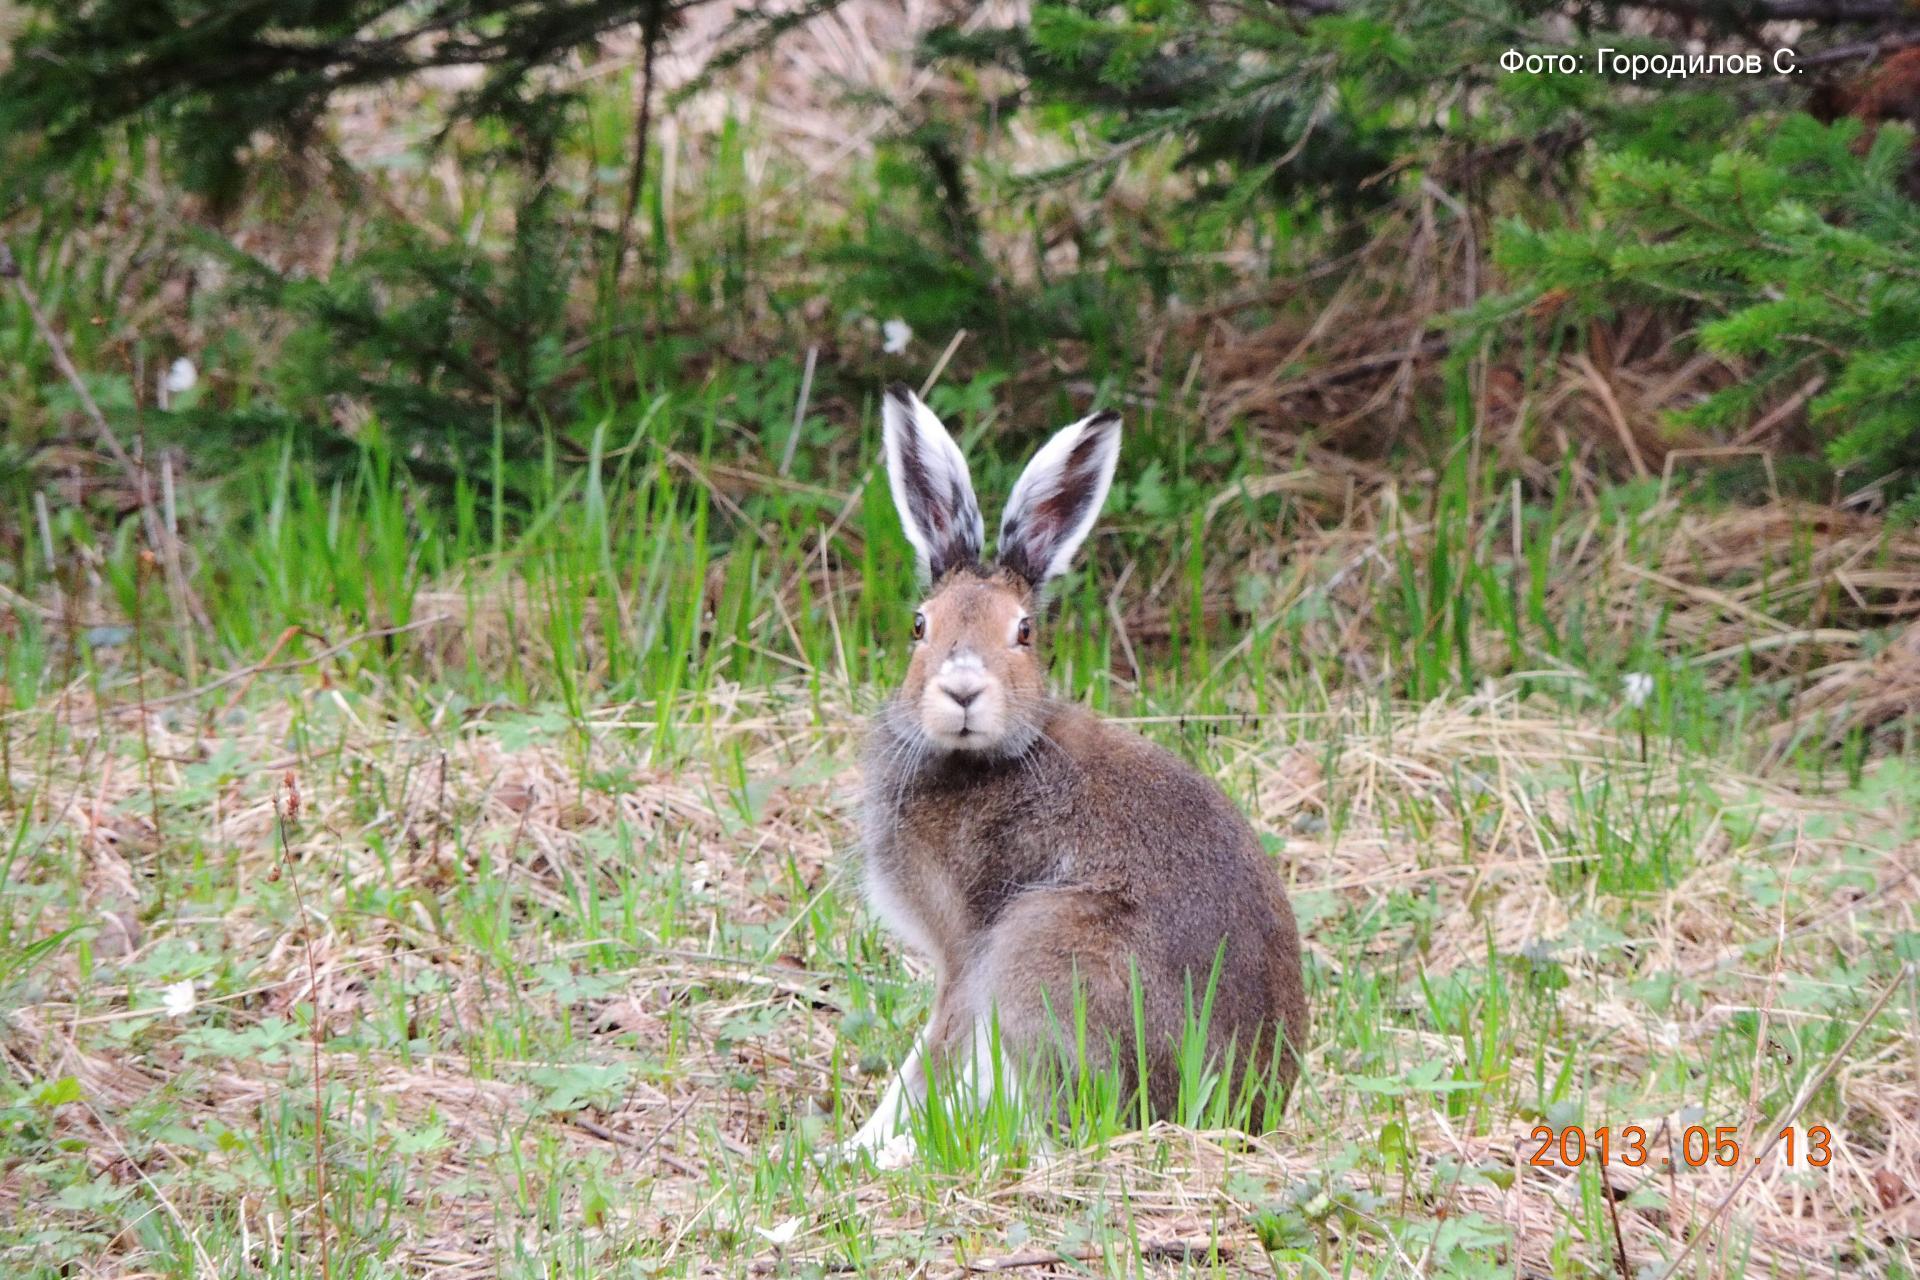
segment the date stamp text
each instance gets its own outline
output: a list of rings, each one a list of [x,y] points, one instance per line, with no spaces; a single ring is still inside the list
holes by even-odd
[[[1660,1142],[1641,1125],[1603,1126],[1590,1131],[1581,1126],[1556,1127],[1543,1124],[1532,1129],[1528,1141],[1537,1145],[1526,1162],[1540,1167],[1578,1167],[1590,1160],[1605,1165],[1655,1169],[1729,1167],[1761,1160],[1771,1148],[1777,1147],[1790,1167],[1826,1168],[1833,1159],[1833,1135],[1825,1125],[1781,1129],[1770,1144],[1758,1133],[1743,1150],[1739,1127],[1691,1125]]]

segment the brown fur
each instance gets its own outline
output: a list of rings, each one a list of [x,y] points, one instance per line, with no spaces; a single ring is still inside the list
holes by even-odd
[[[1210,1026],[1210,1052],[1271,1076],[1276,1099],[1291,1086],[1308,1026],[1298,932],[1279,874],[1250,827],[1215,784],[1169,752],[1076,706],[1047,696],[1038,646],[1009,643],[1019,619],[1036,609],[1032,591],[1018,573],[967,566],[947,573],[922,608],[927,623],[900,690],[875,719],[866,750],[868,887],[881,914],[935,963],[939,988],[920,1071],[964,1050],[978,1018],[997,1016],[1004,1049],[1018,1065],[1070,1050],[1053,1039],[1052,1029],[1071,1025],[1076,982],[1084,996],[1092,1045],[1110,1044],[1125,1067],[1136,1062],[1130,972],[1137,968],[1144,1001],[1149,1098],[1156,1113],[1165,1115],[1176,1099],[1174,1051],[1191,998],[1197,1008],[1224,947]],[[1001,731],[982,747],[931,739],[921,724],[922,704],[948,656],[976,654],[1003,698]]]

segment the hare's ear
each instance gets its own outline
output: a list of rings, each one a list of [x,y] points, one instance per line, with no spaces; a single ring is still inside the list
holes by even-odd
[[[1116,413],[1102,411],[1060,430],[1033,458],[1014,487],[1003,516],[998,545],[998,561],[1038,589],[1067,570],[1073,556],[1088,535],[1109,492],[1117,462],[1120,440],[1120,418]]]
[[[906,536],[914,548],[922,580],[936,581],[951,567],[980,560],[985,529],[964,459],[956,443],[931,410],[906,386],[897,383],[887,388],[883,403],[883,445],[893,498]]]

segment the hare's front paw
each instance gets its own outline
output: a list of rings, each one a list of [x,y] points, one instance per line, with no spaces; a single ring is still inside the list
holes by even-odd
[[[824,1165],[855,1162],[863,1157],[871,1159],[877,1169],[888,1171],[902,1169],[912,1164],[918,1154],[911,1134],[903,1132],[890,1133],[870,1121],[858,1133],[845,1141],[823,1149],[815,1155],[816,1162]]]

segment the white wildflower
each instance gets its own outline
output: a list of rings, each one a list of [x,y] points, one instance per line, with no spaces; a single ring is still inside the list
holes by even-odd
[[[757,1233],[777,1248],[783,1248],[794,1240],[801,1225],[801,1218],[791,1217],[771,1228],[754,1227]]]
[[[882,349],[885,354],[899,354],[904,353],[913,336],[913,331],[904,319],[896,317],[888,320],[882,325],[883,343]]]
[[[184,1018],[196,1005],[194,984],[192,980],[188,979],[173,984],[165,988],[162,994],[162,1006],[166,1016],[174,1018]]]
[[[1638,709],[1645,705],[1654,691],[1654,679],[1650,674],[1636,672],[1627,674],[1623,681],[1623,700],[1626,706],[1632,709]]]
[[[197,385],[198,378],[197,369],[193,361],[184,356],[174,360],[168,368],[164,381],[165,390],[171,394],[181,394],[190,390]]]

